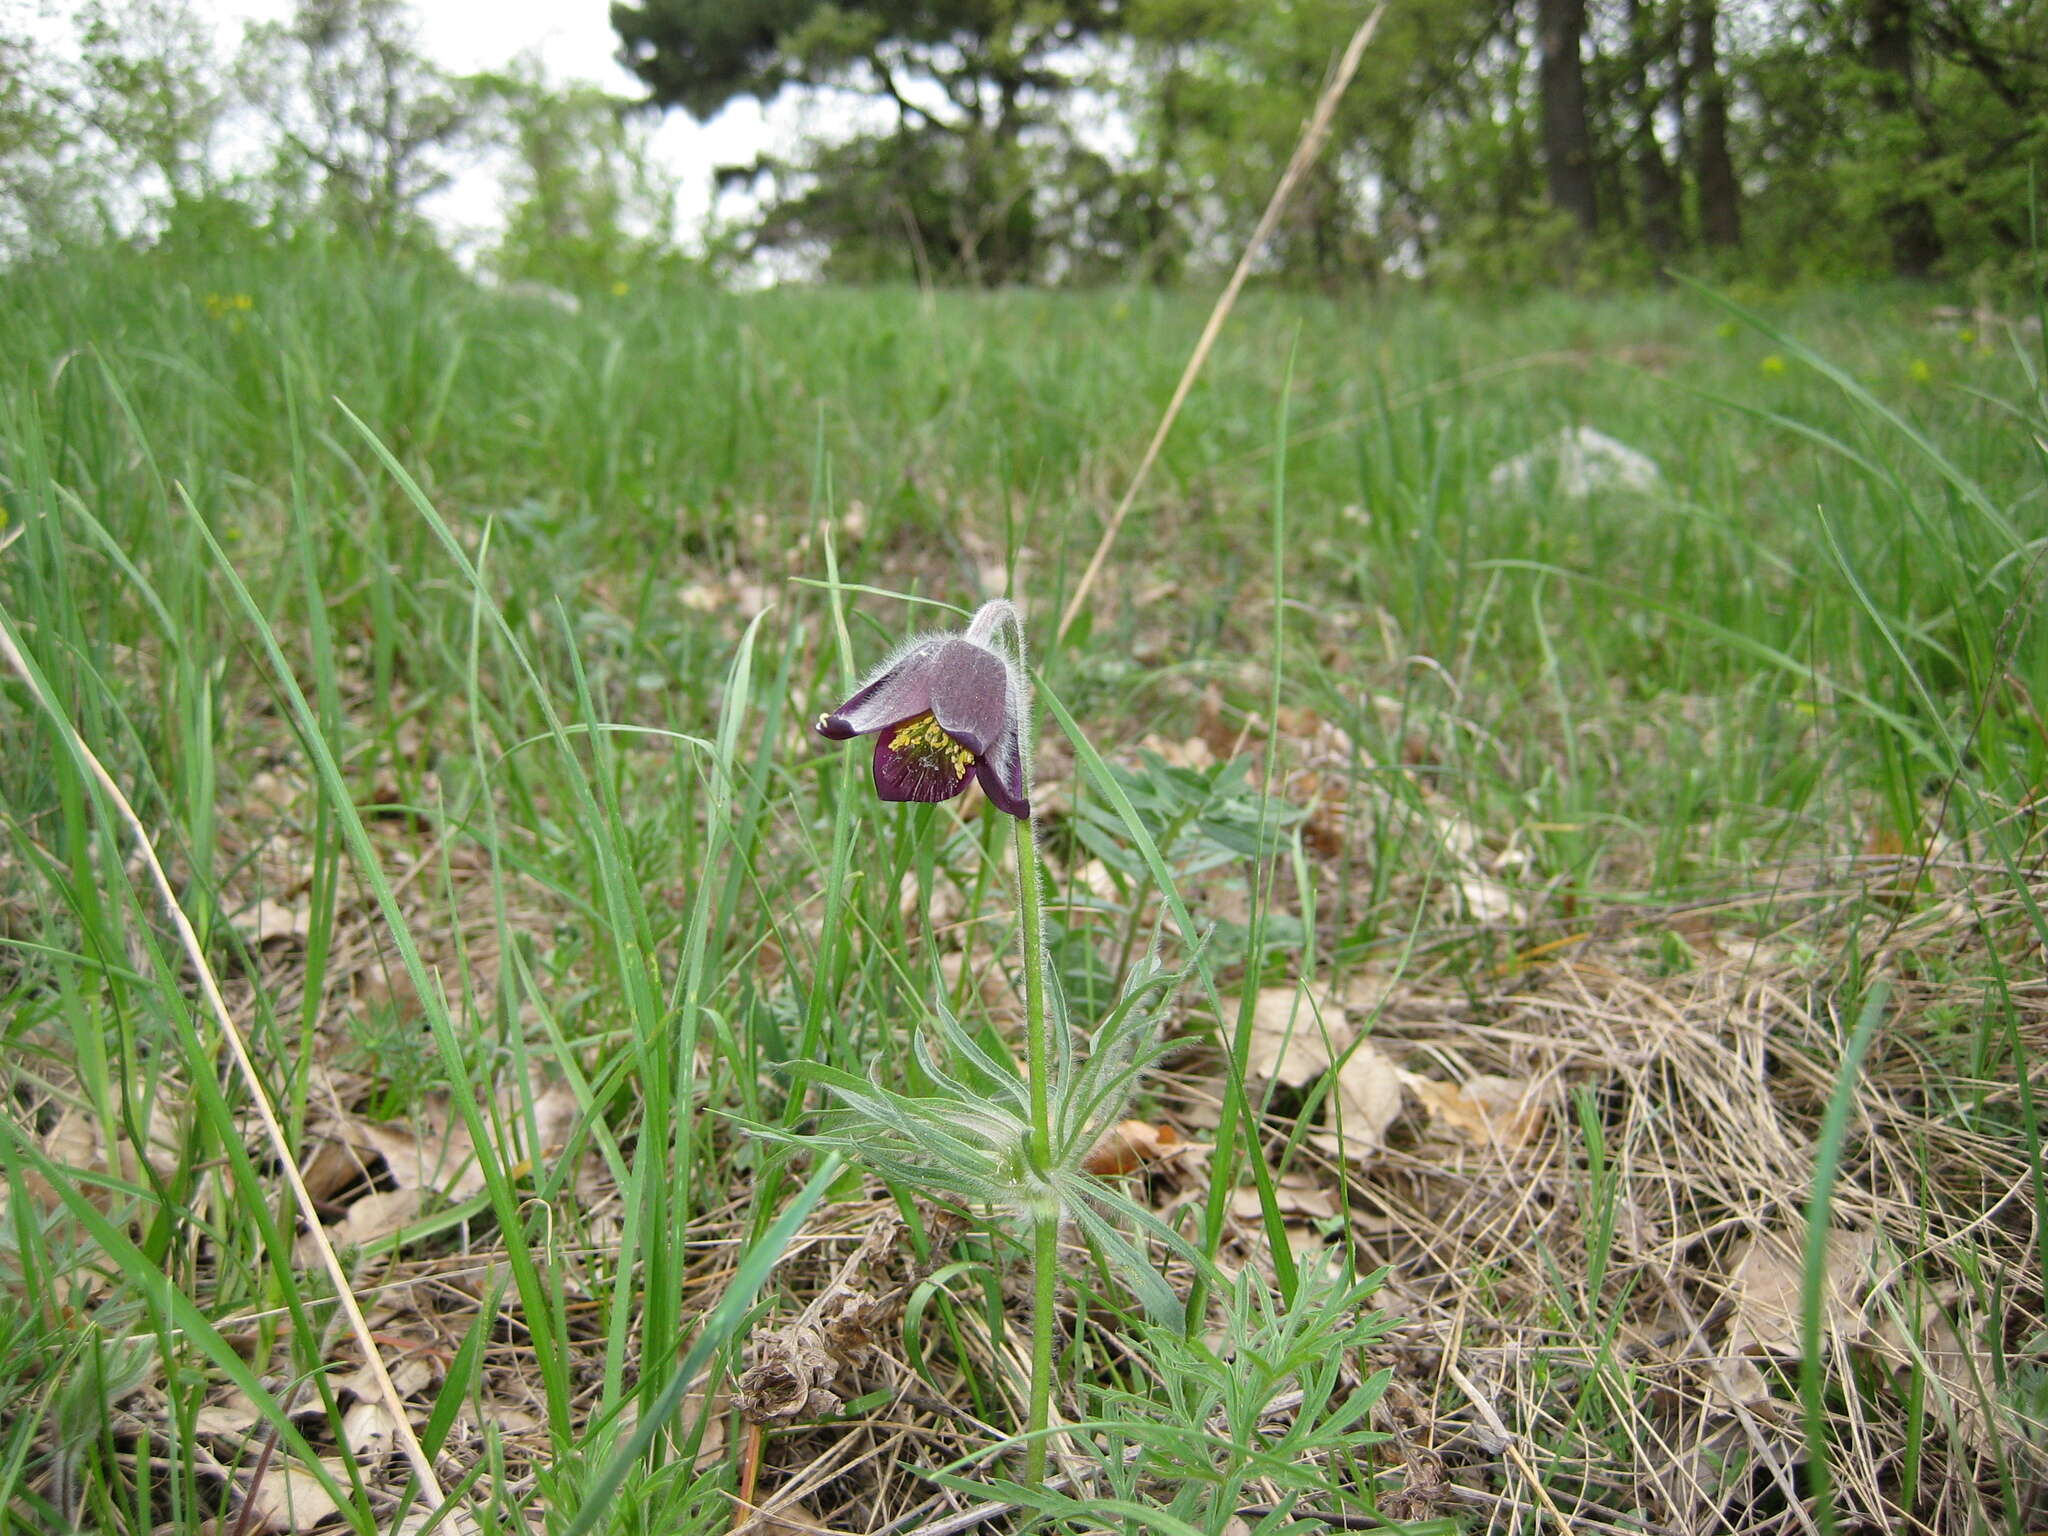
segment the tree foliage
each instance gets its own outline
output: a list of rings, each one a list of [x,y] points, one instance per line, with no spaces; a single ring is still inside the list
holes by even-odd
[[[285,239],[337,229],[381,245],[441,243],[426,205],[458,173],[494,151],[511,167],[503,231],[482,254],[500,273],[574,286],[613,285],[678,256],[678,180],[656,168],[650,106],[711,116],[735,101],[803,97],[813,134],[720,175],[751,190],[744,227],[725,244],[840,279],[976,284],[1175,279],[1235,260],[1364,4],[1357,0],[617,0],[610,16],[647,96],[627,103],[591,86],[554,86],[530,63],[458,79],[423,56],[413,0],[296,0],[288,19],[248,26],[230,69],[200,0],[77,0],[57,23],[0,0],[0,257],[58,249],[78,239]],[[1339,287],[1398,277],[1486,286],[1651,281],[1674,268],[1767,283],[1887,275],[2005,289],[2034,281],[2032,201],[2048,152],[2048,0],[1432,0],[1390,8],[1335,119],[1329,143],[1257,260],[1267,277]]]
[[[275,150],[273,177],[281,187],[296,191],[321,219],[379,244],[416,236],[421,202],[448,184],[470,139],[474,109],[462,86],[421,54],[412,15],[401,0],[300,0],[290,21],[250,27],[236,71],[239,89],[269,124]]]
[[[739,96],[768,101],[789,86],[851,94],[879,105],[891,125],[793,158],[766,158],[727,173],[727,181],[766,182],[770,192],[755,237],[757,245],[842,250],[853,244],[895,246],[900,265],[966,281],[997,283],[1047,276],[1055,243],[1041,226],[1047,210],[1039,192],[1072,158],[1078,144],[1063,113],[1089,49],[1118,33],[1123,21],[1112,0],[641,0],[611,7],[626,62],[649,87],[651,102],[708,117]]]
[[[211,194],[216,180],[215,136],[228,103],[210,33],[183,0],[85,0],[73,14],[74,47],[0,21],[0,248],[38,249],[72,238],[107,234],[136,223],[143,213]]]
[[[2048,0],[1438,0],[1391,9],[1339,114],[1331,146],[1263,259],[1273,271],[1332,285],[1403,273],[1496,282],[1646,277],[1674,263],[1757,275],[2014,275],[2025,257],[2027,181],[2048,148]],[[943,0],[629,0],[612,8],[627,58],[657,102],[708,115],[741,94],[766,101],[788,87],[855,94],[885,114],[873,125],[746,169],[772,183],[755,235],[760,244],[808,250],[824,271],[988,281],[1021,277],[1176,274],[1188,260],[1224,260],[1271,190],[1331,61],[1362,14],[1355,0],[1134,0],[1061,3]],[[1082,129],[1112,99],[1129,142],[1107,152]]]
[[[651,123],[625,100],[586,82],[551,85],[538,61],[527,57],[504,71],[481,74],[468,83],[481,115],[480,129],[510,153],[503,231],[487,258],[500,279],[544,282],[569,289],[609,287],[647,276],[653,268],[679,265],[678,180],[653,154]]]

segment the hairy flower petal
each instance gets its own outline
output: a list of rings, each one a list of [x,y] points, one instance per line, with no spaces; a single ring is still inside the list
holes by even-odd
[[[990,752],[1003,735],[1009,722],[1010,690],[1008,669],[1000,656],[982,646],[960,639],[947,639],[928,663],[929,706],[943,730],[979,757]]]
[[[929,641],[919,645],[863,686],[838,710],[820,717],[815,729],[828,739],[845,740],[903,722],[929,710],[933,677],[931,661],[946,645],[959,642]]]
[[[981,758],[976,768],[976,774],[984,792],[998,809],[1014,817],[1029,820],[1031,812],[1025,786],[1019,734],[1013,727],[1000,739],[992,750]]]

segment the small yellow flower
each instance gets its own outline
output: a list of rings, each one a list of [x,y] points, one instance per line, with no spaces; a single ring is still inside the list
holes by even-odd
[[[1931,366],[1923,359],[1916,358],[1909,364],[1908,375],[1913,383],[1923,385],[1932,382],[1934,375]]]
[[[240,311],[247,311],[253,308],[253,297],[246,293],[237,293],[233,299],[233,307]]]
[[[1783,376],[1787,370],[1787,363],[1781,355],[1773,353],[1765,356],[1761,361],[1760,368],[1765,375],[1771,377]]]
[[[630,290],[630,284],[622,279],[614,282],[611,286],[611,291],[614,297],[624,297]]]
[[[1977,339],[1977,332],[1971,328],[1963,328],[1957,334],[1958,341],[1965,345],[1973,344]]]

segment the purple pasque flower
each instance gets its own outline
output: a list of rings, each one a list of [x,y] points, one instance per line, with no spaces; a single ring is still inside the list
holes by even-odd
[[[975,777],[995,807],[1022,820],[1030,818],[1026,757],[1028,687],[1023,669],[1021,629],[1015,607],[1000,598],[981,607],[964,633],[921,636],[894,651],[840,708],[817,718],[816,732],[833,741],[874,734],[873,785],[882,800],[932,803],[954,797]],[[1011,650],[998,649],[994,641],[999,627],[1008,626]]]

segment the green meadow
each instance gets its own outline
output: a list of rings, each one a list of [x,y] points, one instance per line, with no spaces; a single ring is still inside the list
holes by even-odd
[[[2048,640],[2040,622],[2047,420],[2039,323],[1866,289],[1741,302],[1692,286],[1605,298],[1247,295],[1091,584],[1081,580],[1208,314],[1202,295],[619,286],[566,311],[452,273],[313,246],[240,259],[90,252],[10,269],[0,289],[0,1031],[0,1532],[1053,1530],[1234,1533],[1392,1526],[1420,1531],[2030,1531],[2048,1509],[2048,1178],[2041,1161]],[[1036,830],[1054,972],[1080,1043],[1147,963],[1172,970],[1160,1053],[1129,1087],[1130,1150],[1094,1162],[1129,1243],[1062,1231],[1047,1476],[1028,1480],[1029,1254],[1011,1220],[819,1143],[846,1123],[796,1062],[923,1092],[951,1017],[991,1060],[1020,1058],[1014,856],[979,790],[933,808],[877,802],[866,753],[810,731],[896,642],[1001,595],[1020,606],[1039,682]],[[791,1404],[739,1389],[766,1351],[809,1337],[817,1380]],[[1557,445],[1583,426],[1646,458],[1649,469]],[[850,1293],[861,1338],[816,1332]]]

